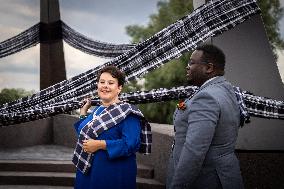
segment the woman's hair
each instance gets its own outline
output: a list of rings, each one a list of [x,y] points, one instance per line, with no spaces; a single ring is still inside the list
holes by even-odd
[[[106,72],[107,73],[111,74],[112,77],[117,79],[118,81],[118,86],[123,86],[125,82],[125,74],[116,67],[114,66],[107,66],[103,68],[102,68],[99,73],[97,79],[99,81],[101,74]]]

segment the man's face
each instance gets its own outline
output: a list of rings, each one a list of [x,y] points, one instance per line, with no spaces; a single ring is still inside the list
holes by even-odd
[[[200,86],[208,79],[208,75],[206,74],[207,64],[208,63],[203,62],[202,59],[203,52],[198,50],[195,50],[192,54],[188,63],[188,66],[186,67],[187,71],[187,77],[189,85]]]

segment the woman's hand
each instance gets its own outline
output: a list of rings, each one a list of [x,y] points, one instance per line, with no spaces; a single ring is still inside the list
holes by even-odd
[[[83,143],[83,150],[88,153],[93,153],[101,149],[106,150],[106,144],[105,140],[98,140],[90,139],[88,140],[84,140]]]
[[[83,107],[81,108],[80,109],[80,115],[87,115],[87,112],[88,110],[91,106],[91,98],[89,97],[87,97],[85,98],[81,101],[85,103]]]

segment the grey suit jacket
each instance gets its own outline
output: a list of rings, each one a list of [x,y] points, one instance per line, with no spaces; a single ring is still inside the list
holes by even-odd
[[[213,189],[217,188],[232,189],[238,189],[243,188],[243,184],[238,160],[234,153],[240,121],[240,109],[232,85],[226,81],[224,77],[217,77],[200,87],[202,88],[190,99],[186,101],[186,110],[176,110],[174,114],[175,138],[175,145],[170,158],[168,169],[167,188]]]

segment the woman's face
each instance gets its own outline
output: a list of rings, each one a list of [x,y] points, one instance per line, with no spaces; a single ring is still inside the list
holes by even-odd
[[[101,74],[98,83],[98,94],[103,103],[112,103],[118,100],[118,96],[122,89],[122,86],[118,86],[118,82],[117,78],[112,77],[111,73],[105,72]]]

